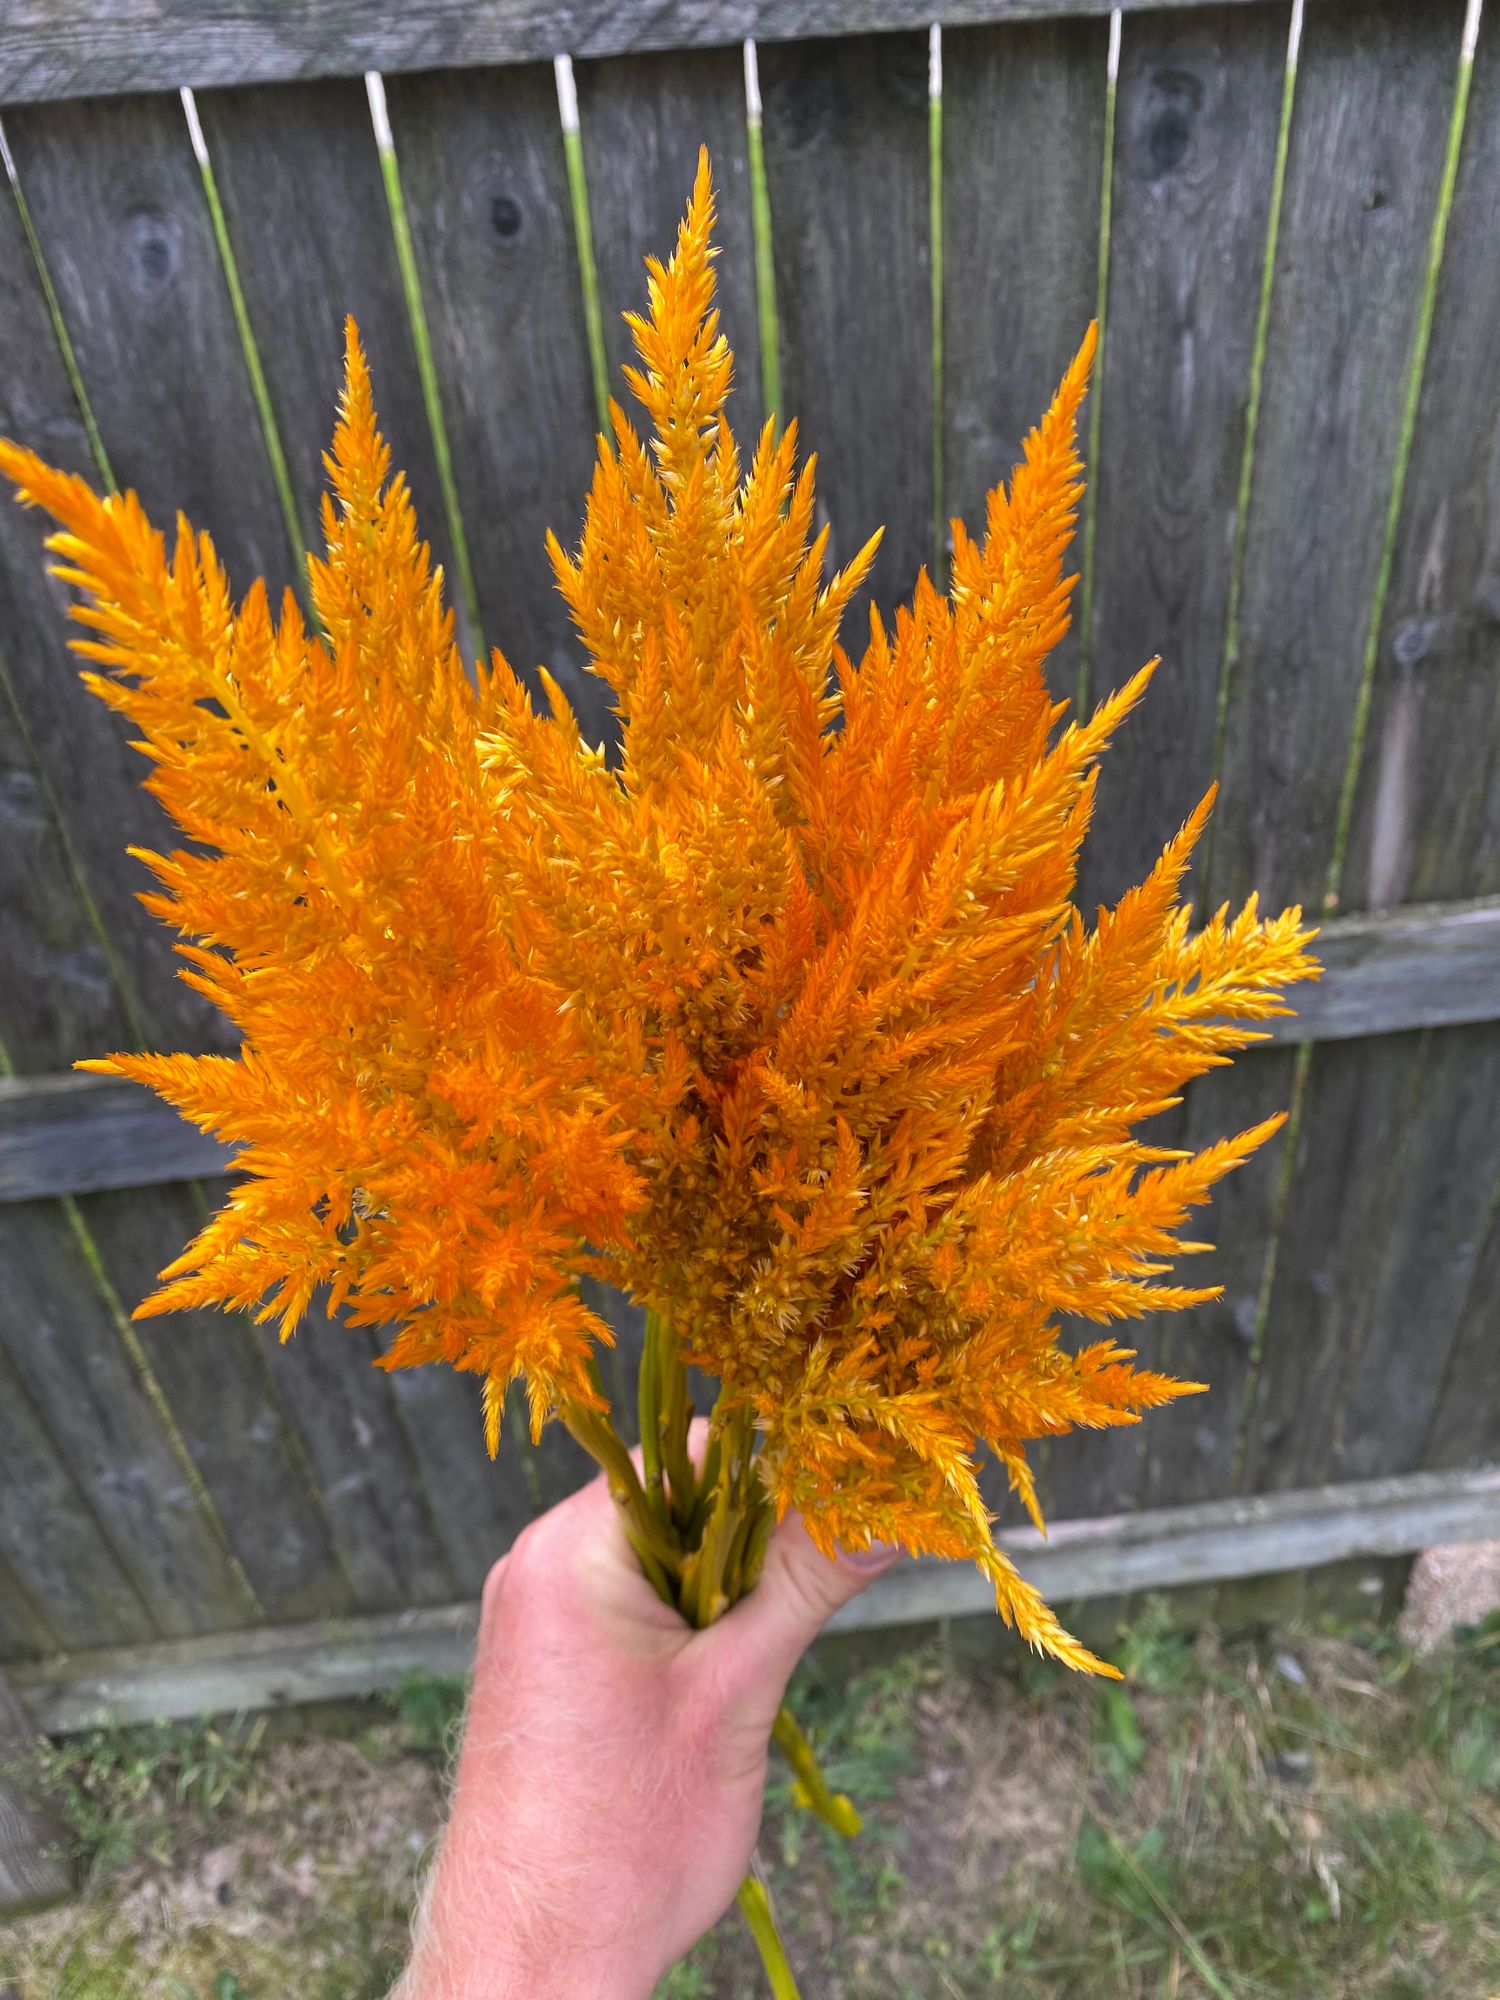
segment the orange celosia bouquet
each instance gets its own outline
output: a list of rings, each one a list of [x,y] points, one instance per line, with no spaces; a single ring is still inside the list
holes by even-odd
[[[795,1507],[822,1548],[882,1540],[979,1564],[1023,1637],[1071,1665],[1111,1672],[1073,1640],[995,1546],[975,1467],[983,1443],[1037,1521],[1026,1443],[1080,1426],[1114,1426],[1197,1386],[1141,1371],[1109,1337],[1074,1354],[1058,1346],[1059,1315],[1109,1322],[1213,1295],[1161,1282],[1185,1216],[1279,1121],[1185,1157],[1131,1133],[1280,1011],[1279,989],[1314,972],[1298,910],[1262,922],[1253,903],[1192,933],[1178,896],[1207,798],[1141,885],[1087,930],[1071,899],[1101,751],[1145,689],[1149,667],[1084,720],[1064,723],[1041,671],[1069,616],[1062,564],[1082,486],[1074,430],[1094,345],[1091,334],[976,542],[956,522],[950,593],[919,577],[913,601],[853,659],[837,635],[876,544],[825,583],[810,464],[796,470],[794,429],[767,424],[746,471],[724,420],[732,360],[712,306],[711,192],[705,159],[669,266],[650,263],[650,313],[630,319],[649,442],[614,408],[576,556],[549,549],[591,667],[615,692],[619,756],[587,742],[545,669],[546,713],[500,654],[468,677],[401,478],[391,474],[353,326],[324,512],[327,554],[308,561],[315,630],[289,593],[276,620],[258,582],[237,611],[211,543],[180,521],[171,558],[133,495],[104,497],[7,444],[0,467],[57,521],[58,574],[80,591],[90,686],[138,730],[152,790],[194,845],[146,859],[161,884],[146,904],[179,933],[186,977],[239,1026],[239,1057],[122,1054],[84,1066],[139,1080],[239,1151],[241,1179],[142,1313],[213,1304],[277,1318],[286,1337],[320,1289],[352,1324],[392,1326],[387,1368],[442,1361],[479,1377],[491,1453],[509,1384],[524,1379],[534,1435],[554,1413],[606,1470],[645,1572],[660,1594],[702,1625],[754,1586],[773,1521]],[[594,1354],[612,1335],[578,1296],[581,1274],[610,1280],[647,1307],[639,1473],[612,1425]],[[776,1730],[816,1811],[851,1830],[788,1716]],[[690,1363],[719,1379],[702,1465],[688,1456]],[[791,1990],[757,1884],[742,1894],[782,1992]]]

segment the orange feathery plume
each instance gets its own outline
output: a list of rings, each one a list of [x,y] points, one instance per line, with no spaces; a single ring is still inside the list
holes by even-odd
[[[1060,1315],[1110,1322],[1213,1295],[1164,1282],[1186,1216],[1280,1121],[1184,1157],[1131,1136],[1193,1079],[1252,1041],[1287,983],[1315,975],[1300,914],[1221,913],[1194,935],[1179,892],[1207,798],[1143,884],[1087,929],[1072,899],[1100,754],[1147,686],[1149,666],[1087,718],[1066,723],[1042,671],[1069,618],[1064,560],[1082,487],[1075,426],[1095,345],[1092,331],[976,542],[956,523],[951,591],[929,582],[852,658],[837,633],[876,545],[825,581],[810,462],[797,470],[795,426],[767,425],[745,469],[724,418],[732,361],[713,308],[712,195],[705,159],[670,264],[650,263],[649,313],[630,317],[647,439],[614,407],[576,555],[549,549],[590,666],[614,690],[620,756],[587,742],[551,676],[542,713],[503,656],[467,677],[402,477],[392,476],[352,323],[320,557],[308,563],[318,631],[256,584],[237,611],[210,541],[179,521],[172,555],[132,495],[104,497],[8,444],[0,468],[56,519],[57,574],[77,589],[90,687],[131,721],[154,768],[147,782],[193,846],[146,859],[160,884],[147,904],[179,933],[185,973],[241,1030],[238,1058],[121,1054],[85,1066],[138,1079],[240,1152],[242,1178],[142,1312],[217,1303],[294,1325],[321,1288],[352,1322],[394,1327],[387,1367],[443,1360],[482,1378],[491,1451],[507,1384],[524,1376],[535,1430],[557,1407],[603,1410],[592,1350],[611,1335],[577,1296],[581,1272],[611,1279],[668,1320],[682,1357],[711,1372],[761,1435],[760,1471],[778,1509],[799,1507],[820,1546],[880,1539],[981,1564],[1022,1635],[1069,1662],[1096,1666],[994,1547],[975,1457],[987,1445],[1036,1519],[1026,1443],[1079,1426],[1116,1425],[1198,1386],[1139,1371],[1110,1339],[1072,1355],[1057,1344]]]

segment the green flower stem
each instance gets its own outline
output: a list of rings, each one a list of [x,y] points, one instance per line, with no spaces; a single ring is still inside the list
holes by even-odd
[[[665,1603],[676,1607],[677,1600],[671,1581],[679,1553],[668,1539],[663,1524],[654,1516],[630,1456],[606,1415],[570,1402],[562,1407],[562,1420],[573,1438],[604,1470],[612,1495],[623,1516],[626,1533],[649,1581]]]
[[[663,1477],[661,1385],[660,1372],[661,1322],[657,1313],[648,1311],[638,1379],[638,1406],[645,1493],[654,1513],[666,1525],[667,1519]]]
[[[780,1938],[765,1887],[753,1874],[744,1878],[737,1895],[737,1902],[757,1946],[770,1984],[773,2000],[801,2000]]]
[[[847,1839],[857,1835],[862,1829],[861,1816],[847,1796],[833,1793],[818,1765],[810,1745],[789,1709],[783,1707],[778,1711],[773,1728],[773,1739],[792,1769],[797,1782],[797,1802]]]

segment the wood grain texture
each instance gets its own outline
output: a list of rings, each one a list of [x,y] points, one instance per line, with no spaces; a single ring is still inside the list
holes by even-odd
[[[1491,18],[1480,35],[1380,639],[1366,744],[1342,889],[1344,902],[1354,908],[1493,893],[1500,885],[1500,460],[1500,371],[1495,364],[1495,331],[1500,322],[1500,259],[1494,255],[1494,218],[1500,206],[1500,24]]]
[[[535,1513],[518,1448],[510,1435],[504,1439],[496,1462],[489,1461],[484,1448],[479,1384],[440,1365],[395,1370],[388,1378],[391,1394],[430,1501],[448,1565],[459,1591],[476,1597],[491,1566]]]
[[[1500,1138],[1492,1112],[1500,1086],[1500,1030],[1486,1025],[1322,1051],[1312,1070],[1299,1140],[1297,1167],[1268,1313],[1274,1331],[1247,1440],[1246,1482],[1256,1489],[1295,1488],[1317,1479],[1359,1478],[1377,1470],[1399,1473],[1419,1464],[1441,1392],[1448,1351],[1471,1285],[1500,1177]],[[1490,1426],[1500,1436],[1500,1405],[1490,1403]]]
[[[717,198],[717,300],[723,328],[737,359],[728,417],[747,460],[764,418],[758,329],[743,63],[738,48],[579,62],[575,74],[610,390],[633,413],[636,407],[621,383],[620,366],[637,358],[620,313],[646,309],[645,256],[668,258],[695,175],[699,146],[709,150]]]
[[[138,1342],[256,1597],[272,1618],[351,1611],[356,1603],[350,1579],[286,1410],[269,1377],[256,1331],[243,1315],[199,1311],[142,1320],[137,1327]],[[83,1199],[79,1208],[127,1312],[155,1288],[156,1275],[199,1230],[205,1215],[187,1187],[106,1192]]]
[[[238,594],[263,575],[276,598],[295,572],[198,167],[180,100],[174,94],[21,108],[7,115],[6,132],[93,409],[118,482],[136,490],[156,522],[169,531],[178,509],[213,538]]]
[[[283,1344],[271,1326],[257,1330],[267,1369],[299,1439],[359,1608],[373,1611],[446,1601],[459,1589],[435,1520],[437,1497],[427,1491],[385,1374],[375,1367],[369,1334],[335,1323],[313,1305],[292,1341]]]
[[[1124,25],[1116,107],[1107,327],[1104,350],[1091,646],[1093,696],[1104,696],[1155,654],[1162,659],[1146,700],[1123,728],[1103,762],[1095,814],[1084,850],[1079,902],[1086,911],[1114,902],[1145,875],[1210,783],[1256,322],[1283,92],[1288,9],[1213,7],[1200,12],[1143,16]]]
[[[1500,1296],[1500,1189],[1496,1188],[1482,1241],[1456,1321],[1420,1462],[1426,1467],[1470,1467],[1495,1456],[1500,1435],[1500,1341],[1496,1341],[1496,1301]]]
[[[199,1131],[138,1085],[82,1073],[0,1080],[0,1204],[68,1192],[80,1193],[226,1174],[231,1168],[235,1151]],[[103,1048],[118,1032],[112,1024],[74,1047]]]
[[[6,1305],[0,1316],[0,1347],[70,1471],[87,1511],[80,1508],[79,1533],[96,1536],[130,1578],[157,1630],[169,1636],[244,1625],[255,1616],[255,1604],[231,1572],[219,1531],[201,1501],[121,1340],[61,1204],[37,1201],[0,1210],[0,1263],[5,1273]]]
[[[1221,801],[1207,889],[1211,905],[1257,889],[1271,908],[1294,899],[1316,906],[1322,895],[1332,853],[1339,794],[1349,750],[1457,68],[1462,6],[1449,0],[1414,10],[1399,0],[1360,0],[1344,7],[1309,9],[1299,60],[1247,526],[1238,651],[1229,682]]]
[[[1027,1528],[998,1537],[1028,1578],[1055,1603],[1089,1602],[1127,1590],[1171,1588],[1239,1577],[1282,1574],[1328,1563],[1405,1554],[1436,1542],[1488,1539],[1500,1504],[1500,1467],[1488,1466],[1059,1525],[1045,1543]],[[10,1674],[34,1726],[59,1735],[117,1723],[163,1720],[363,1695],[393,1687],[413,1667],[441,1675],[465,1675],[472,1664],[478,1605],[468,1602],[403,1614],[262,1630],[235,1640],[217,1637],[21,1665]],[[923,1559],[899,1564],[835,1615],[829,1630],[857,1632],[957,1615],[994,1619],[993,1589],[971,1565]]]
[[[943,317],[942,500],[944,520],[960,517],[971,532],[982,533],[986,495],[1018,462],[1024,437],[1041,418],[1096,312],[1107,85],[1108,23],[1098,19],[945,31],[943,92]],[[1078,636],[1075,630],[1053,651],[1047,673],[1056,694],[1072,696],[1077,684]]]
[[[592,466],[594,409],[578,265],[554,80],[550,68],[527,68],[391,79],[388,102],[486,644],[500,647],[519,673],[544,663],[563,686],[591,740],[601,740],[607,727],[607,692],[582,666],[582,653],[544,553],[548,527],[568,546],[577,541]]]
[[[26,1766],[36,1740],[35,1725],[0,1671],[0,1919],[47,1907],[74,1894],[77,1885],[71,1859],[72,1839],[57,1808],[41,1796]]]
[[[138,787],[147,767],[128,746],[128,731],[81,684],[67,644],[66,592],[46,574],[45,517],[14,506],[7,489],[0,510],[0,802],[6,837],[0,848],[0,1001],[5,1045],[14,1068],[60,1069],[77,1054],[133,1044],[148,1017],[187,1046],[215,1046],[211,1010],[175,978],[173,954],[134,899],[151,878],[125,844],[159,845],[167,832],[163,813]],[[0,432],[37,450],[67,471],[97,478],[82,419],[64,368],[44,295],[9,187],[0,189],[0,322],[5,334],[5,366],[0,371]],[[73,877],[80,866],[109,941],[108,953]],[[66,846],[57,813],[68,816]]]
[[[205,92],[196,101],[298,508],[310,546],[321,541],[318,504],[328,482],[322,459],[332,434],[342,373],[345,317],[354,315],[370,367],[377,411],[394,467],[406,473],[422,534],[448,575],[450,604],[456,577],[437,465],[401,282],[366,91],[358,79],[291,88]]]
[[[845,564],[882,524],[886,532],[867,586],[846,613],[842,637],[857,657],[865,648],[870,601],[886,616],[910,596],[919,567],[933,562],[933,405],[927,42],[924,34],[766,45],[759,54],[765,164],[771,214],[785,418],[797,418],[801,451],[819,453],[817,523],[830,523],[829,564]]]
[[[636,0],[424,0],[393,10],[373,9],[357,0],[237,0],[235,5],[185,12],[169,0],[131,0],[102,14],[82,0],[12,0],[0,53],[0,103],[54,96],[149,90],[164,77],[197,86],[480,64],[524,62],[563,53],[591,56],[687,46],[734,45],[749,37],[770,40],[927,26],[928,0]],[[942,12],[949,23],[1031,19],[1061,14],[1108,14],[1112,0],[951,0]],[[1196,0],[1123,0],[1124,8],[1192,6]]]
[[[0,1353],[0,1517],[0,1552],[63,1646],[76,1649],[140,1640],[154,1633],[154,1623],[124,1569],[104,1541],[63,1458],[6,1356]]]
[[[1217,1247],[1180,1267],[1185,1283],[1223,1286],[1222,1297],[1171,1318],[1161,1329],[1154,1364],[1180,1378],[1205,1382],[1209,1391],[1148,1414],[1141,1425],[1145,1456],[1140,1494],[1142,1506],[1171,1506],[1223,1496],[1230,1491],[1245,1398],[1258,1361],[1258,1305],[1267,1248],[1274,1234],[1286,1141],[1284,1134],[1273,1140],[1214,1189],[1212,1204],[1195,1233]],[[1295,1059],[1291,1052],[1250,1052],[1189,1090],[1181,1145],[1197,1150],[1291,1105]],[[1273,1323],[1263,1337],[1267,1352],[1282,1339]]]
[[[0,1662],[39,1658],[64,1650],[57,1633],[47,1620],[43,1611],[0,1550]]]

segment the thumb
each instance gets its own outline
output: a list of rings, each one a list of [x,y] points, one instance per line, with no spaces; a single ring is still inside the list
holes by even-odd
[[[900,1547],[881,1543],[861,1552],[841,1551],[836,1561],[822,1555],[810,1539],[799,1514],[790,1514],[780,1523],[770,1539],[760,1579],[753,1591],[699,1637],[705,1654],[711,1654],[719,1691],[736,1718],[752,1728],[770,1727],[798,1660],[830,1617],[900,1559]]]

